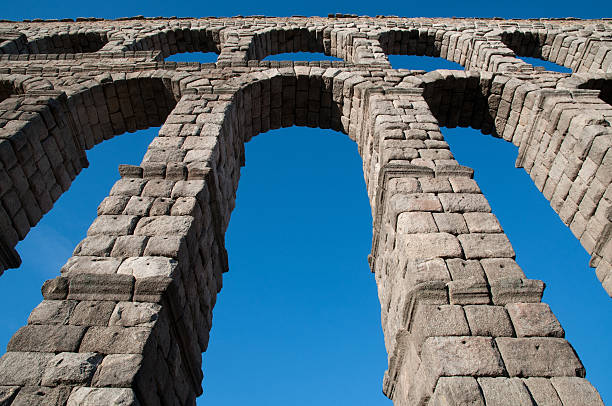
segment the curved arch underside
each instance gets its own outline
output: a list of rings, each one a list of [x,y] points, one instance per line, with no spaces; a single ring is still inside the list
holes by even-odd
[[[16,405],[32,396],[61,405],[122,398],[125,404],[192,404],[202,391],[201,352],[207,348],[213,308],[228,268],[224,235],[233,208],[246,142],[261,132],[294,125],[334,129],[348,135],[358,146],[374,220],[373,246],[369,261],[378,287],[382,324],[389,361],[382,390],[397,405],[441,405],[448,398],[456,403],[495,404],[497,393],[529,403],[574,405],[577,392],[585,405],[602,405],[599,395],[586,379],[582,365],[549,307],[541,301],[544,283],[527,278],[514,259],[514,251],[472,176],[472,170],[457,163],[439,127],[469,126],[517,145],[518,161],[586,249],[605,289],[612,294],[611,240],[612,122],[607,71],[612,63],[608,26],[599,20],[572,27],[573,21],[524,22],[519,28],[503,20],[368,18],[250,18],[228,19],[160,19],[12,24],[0,33],[0,235],[0,270],[19,265],[15,246],[51,207],[87,163],[85,151],[102,141],[125,132],[162,125],[139,166],[121,165],[121,178],[98,208],[98,217],[57,278],[44,283],[42,302],[12,339],[0,364],[0,393]],[[412,54],[442,57],[467,67],[462,71],[441,70],[430,72],[391,69],[386,54]],[[319,52],[343,58],[343,62],[267,62],[259,60],[276,52]],[[189,51],[211,51],[220,54],[217,64],[167,63],[162,57]],[[516,54],[540,57],[572,68],[576,75],[541,71],[517,59]],[[65,363],[80,373],[68,379],[53,367]],[[98,307],[95,317],[87,312],[91,303]],[[148,323],[133,315],[148,315]]]

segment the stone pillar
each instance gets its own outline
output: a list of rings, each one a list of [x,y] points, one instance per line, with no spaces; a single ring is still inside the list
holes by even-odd
[[[62,270],[60,277],[46,282],[42,289],[44,300],[30,315],[27,326],[21,328],[12,338],[0,363],[0,388],[5,404],[89,405],[152,405],[195,404],[195,397],[202,393],[201,351],[206,350],[216,296],[222,285],[222,273],[228,269],[223,236],[224,224],[220,219],[227,218],[218,203],[219,190],[209,163],[218,152],[215,142],[220,139],[219,129],[214,123],[218,113],[206,113],[226,103],[213,95],[183,96],[151,145],[140,166],[120,166],[121,178],[98,208],[98,216]]]
[[[495,404],[504,399],[512,399],[518,405],[533,405],[532,399],[545,399],[559,405],[574,405],[580,395],[580,405],[603,405],[595,389],[584,379],[585,370],[570,344],[564,338],[564,331],[548,306],[541,302],[544,282],[527,279],[514,259],[516,254],[472,176],[472,170],[459,165],[454,159],[426,103],[417,90],[377,95],[372,101],[383,114],[373,117],[376,123],[394,123],[393,128],[380,126],[373,134],[374,142],[378,141],[379,161],[374,207],[374,241],[370,262],[376,277],[382,310],[382,322],[389,359],[389,369],[385,374],[383,391],[398,406],[406,405]],[[402,121],[391,119],[395,115],[401,117]]]

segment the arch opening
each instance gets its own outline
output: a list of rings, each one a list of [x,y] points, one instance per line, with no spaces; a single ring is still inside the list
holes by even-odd
[[[292,52],[290,53],[280,53],[266,56],[263,61],[325,61],[342,61],[342,59],[324,54],[320,52]]]
[[[454,54],[454,49],[449,49],[447,36],[445,44],[443,40],[445,35],[444,31],[431,32],[426,29],[397,29],[384,32],[380,34],[379,39],[380,45],[394,67],[397,68],[393,63],[394,55],[404,55],[434,57],[443,58],[449,62],[459,64],[462,70],[466,60],[461,60],[461,56],[457,57]],[[413,58],[409,63],[416,62]],[[456,39],[455,44],[459,46]],[[454,67],[445,69],[456,69]],[[403,63],[401,68],[405,68]]]
[[[512,32],[503,32],[501,35],[501,41],[513,51],[521,60],[524,57],[534,59],[528,59],[524,61],[535,66],[543,66],[548,70],[566,73],[571,71],[572,67],[566,61],[572,58],[563,58],[558,54],[562,44],[555,40],[556,35],[545,32],[539,33],[528,31],[521,31],[517,30]],[[552,56],[556,53],[556,59]],[[544,64],[539,61],[544,61]]]
[[[219,55],[215,52],[207,52],[195,51],[193,52],[189,52],[177,53],[164,58],[165,61],[170,62],[187,62],[210,63],[216,63]]]
[[[226,236],[230,270],[224,277],[224,286],[214,310],[214,324],[208,349],[204,356],[204,393],[197,403],[203,405],[220,403],[237,404],[246,400],[253,403],[277,404],[278,400],[292,397],[297,405],[347,401],[354,403],[367,399],[366,403],[376,405],[391,404],[380,392],[380,377],[386,366],[374,280],[365,261],[370,248],[371,226],[367,196],[364,192],[360,159],[354,144],[345,137],[323,130],[289,127],[256,137],[246,144],[247,165],[242,169],[237,201]],[[230,401],[226,396],[229,382],[225,378],[229,370],[235,371],[237,380],[248,379],[241,391],[235,391]],[[326,249],[337,239],[343,240],[331,250]],[[277,385],[267,384],[273,375]],[[236,312],[237,309],[251,309],[248,313]],[[249,340],[242,339],[248,331]],[[315,294],[320,300],[310,300]]]
[[[108,41],[106,34],[102,32],[90,31],[92,32],[66,33],[60,33],[30,40],[27,43],[27,53],[38,54],[92,53],[98,51],[103,48]]]
[[[221,43],[218,29],[211,29],[207,27],[197,28],[183,28],[173,27],[166,30],[156,32],[139,39],[134,42],[126,43],[127,49],[131,51],[150,51],[154,50],[161,51],[164,58],[177,54],[186,53],[210,53],[221,54]]]
[[[271,55],[297,53],[309,53],[322,54],[328,57],[340,57],[337,55],[332,55],[331,50],[331,39],[325,38],[323,30],[312,29],[300,27],[295,28],[277,29],[266,30],[255,34],[249,48],[249,55],[250,59],[255,59],[262,60]]]

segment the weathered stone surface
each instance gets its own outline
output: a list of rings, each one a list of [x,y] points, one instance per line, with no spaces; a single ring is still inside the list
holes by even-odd
[[[564,337],[564,331],[557,319],[553,314],[548,305],[544,303],[511,303],[506,306],[515,328],[518,337]]]
[[[121,388],[96,388],[83,387],[73,390],[66,405],[68,406],[140,406],[133,392],[131,389]]]
[[[113,354],[105,356],[93,379],[93,386],[98,387],[130,387],[133,383],[136,375],[141,367],[143,355],[133,354]]]
[[[69,291],[68,299],[81,300],[110,300],[115,301],[131,299],[133,290],[134,280],[133,276],[120,274],[76,274],[70,278]]]
[[[512,324],[505,308],[500,306],[476,305],[467,305],[464,309],[472,335],[480,336],[503,337],[512,337],[514,334]]]
[[[494,305],[504,305],[510,303],[536,303],[541,301],[545,285],[542,281],[528,279],[506,278],[491,281],[490,282],[490,288]]]
[[[55,277],[57,278],[45,281],[41,289],[42,294],[44,298],[49,300],[60,299],[66,299],[68,292],[68,279],[63,277]]]
[[[488,287],[485,281],[473,278],[461,279],[448,282],[449,296],[451,304],[488,304],[491,302]]]
[[[23,351],[60,352],[76,352],[85,331],[85,327],[55,325],[51,326],[33,325],[29,325],[19,329],[11,339],[7,345],[7,351]]]
[[[433,406],[485,406],[484,400],[481,393],[476,379],[471,377],[441,377],[438,381],[434,394],[428,405]]]
[[[439,128],[470,125],[501,137],[518,147],[518,161],[589,253],[603,287],[612,292],[610,217],[612,152],[606,92],[586,88],[603,86],[610,63],[609,24],[603,20],[400,19],[393,17],[370,18],[339,14],[326,17],[203,19],[124,19],[113,21],[0,22],[0,273],[21,263],[14,247],[53,205],[87,163],[85,151],[117,134],[163,124],[139,166],[120,166],[121,178],[98,208],[98,216],[57,279],[44,283],[44,300],[30,316],[28,329],[19,331],[9,345],[51,355],[56,362],[48,367],[29,360],[31,378],[19,392],[9,383],[0,392],[20,404],[65,406],[69,394],[72,404],[135,404],[135,392],[146,405],[192,404],[201,390],[201,351],[206,349],[214,305],[228,264],[224,238],[234,203],[245,143],[260,132],[295,125],[328,128],[343,132],[357,143],[373,215],[373,247],[369,262],[377,284],[389,364],[383,390],[399,406],[434,404],[600,404],[585,380],[569,380],[553,385],[550,375],[584,374],[569,345],[562,340],[563,330],[542,300],[543,282],[528,280],[513,259],[515,254],[469,168],[458,165]],[[466,70],[411,71],[391,69],[386,54],[433,54],[462,64]],[[260,61],[270,53],[316,51],[344,59],[339,62],[288,62]],[[163,63],[163,57],[188,50],[219,51],[218,64]],[[516,55],[537,55],[573,69],[573,75],[546,72],[517,59]],[[108,354],[92,379],[93,354]]]
[[[165,277],[170,277],[175,275],[175,271],[177,270],[178,262],[173,258],[145,256],[146,257],[140,257],[128,258],[123,262],[118,271],[119,274],[131,275],[138,279],[143,278],[160,276]]]
[[[564,405],[578,404],[588,406],[603,406],[604,404],[599,394],[596,390],[586,379],[575,377],[552,377],[551,382]]]
[[[563,406],[549,378],[543,378],[531,377],[523,380],[537,406]]]
[[[79,351],[84,352],[94,352],[104,354],[140,354],[142,351],[150,334],[150,329],[142,327],[123,327],[113,326],[111,327],[90,327],[83,338]]]
[[[37,386],[26,386],[20,390],[11,406],[56,406],[65,405],[70,394],[71,388],[66,386],[51,387]]]
[[[158,319],[161,306],[157,304],[152,303],[118,302],[110,318],[109,325],[111,326],[136,327],[134,326],[153,327],[154,322]]]
[[[9,350],[0,360],[0,385],[17,385],[21,386],[30,385],[40,385],[43,372],[47,364],[55,355],[51,353],[35,352],[13,352]]]
[[[457,239],[449,233],[420,233],[418,234],[411,234],[399,235],[397,239],[397,245],[404,253],[408,258],[415,259],[426,259],[439,257],[442,258],[453,258],[461,256],[461,248]]]
[[[115,301],[81,301],[76,306],[73,311],[68,324],[74,325],[89,326],[104,326],[108,325],[109,319],[114,309],[115,305]]]
[[[477,379],[482,390],[487,405],[502,406],[534,406],[529,393],[523,382],[520,378],[509,378],[501,377],[493,378],[483,377]]]
[[[78,353],[64,352],[58,354],[49,361],[44,371],[42,378],[42,386],[75,385],[87,385],[90,381],[98,365],[102,358],[99,354],[93,353]]]
[[[496,342],[510,376],[527,377],[573,376],[584,377],[585,373],[584,367],[575,354],[573,349],[566,340],[559,338],[516,338],[498,337]]]
[[[28,319],[28,324],[68,324],[68,321],[76,305],[77,302],[65,300],[43,300],[31,313]]]
[[[515,254],[513,249],[507,237],[503,234],[472,233],[460,235],[458,237],[464,252],[467,259],[494,258],[514,258]]]
[[[431,374],[438,376],[490,376],[503,375],[504,367],[499,353],[496,349],[491,338],[463,336],[465,337],[431,337],[425,340],[422,347],[422,363],[431,369]]]
[[[70,276],[81,273],[92,274],[115,274],[121,263],[121,259],[109,257],[83,256],[72,256],[62,268],[61,272],[63,276]]]

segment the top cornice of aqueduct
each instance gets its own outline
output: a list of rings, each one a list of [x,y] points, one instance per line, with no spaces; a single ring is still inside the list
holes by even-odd
[[[103,25],[109,23],[127,25],[138,23],[181,22],[207,22],[222,23],[230,21],[245,24],[263,22],[299,22],[308,21],[326,23],[331,22],[335,23],[368,22],[373,24],[400,23],[433,24],[440,24],[459,25],[472,22],[499,24],[505,23],[510,25],[523,23],[532,24],[544,23],[556,25],[601,24],[612,25],[612,18],[588,19],[582,19],[574,17],[552,18],[505,19],[498,17],[489,18],[471,17],[423,17],[377,16],[370,16],[338,13],[325,16],[303,16],[299,15],[289,16],[265,16],[261,15],[222,17],[209,16],[205,17],[165,17],[161,16],[153,17],[137,16],[108,19],[93,17],[84,17],[57,19],[26,19],[19,21],[0,19],[0,24],[25,24],[29,25],[36,24],[54,25],[73,24],[99,24]]]

